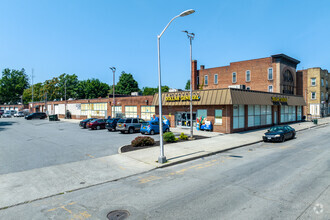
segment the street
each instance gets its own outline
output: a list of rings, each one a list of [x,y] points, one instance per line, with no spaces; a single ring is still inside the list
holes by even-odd
[[[0,219],[105,219],[108,213],[115,210],[128,210],[131,219],[330,219],[330,158],[329,138],[330,126],[326,125],[298,132],[296,139],[287,141],[283,143],[260,143],[240,148],[197,160],[165,168],[153,170],[143,174],[139,174],[111,182],[107,182],[93,186],[19,205],[0,210]]]

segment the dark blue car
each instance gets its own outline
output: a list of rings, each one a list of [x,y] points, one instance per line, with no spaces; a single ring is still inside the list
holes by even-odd
[[[140,132],[143,134],[149,134],[153,135],[157,133],[159,133],[159,121],[147,121],[149,122],[144,122],[141,126]],[[168,132],[170,131],[169,126],[163,123],[163,132]]]
[[[292,139],[294,138],[296,134],[295,129],[290,126],[286,125],[278,125],[272,127],[267,131],[263,137],[263,141],[265,142],[270,141],[276,141],[283,142],[288,139]]]

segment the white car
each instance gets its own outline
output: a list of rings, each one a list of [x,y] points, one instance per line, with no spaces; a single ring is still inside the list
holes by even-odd
[[[4,118],[11,118],[13,116],[8,112],[5,113],[1,116]]]
[[[14,117],[24,117],[24,115],[25,117],[24,112],[20,111],[21,112],[16,112],[14,115]]]

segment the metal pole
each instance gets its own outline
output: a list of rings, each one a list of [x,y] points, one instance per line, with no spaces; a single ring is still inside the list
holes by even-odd
[[[191,69],[190,73],[191,77],[190,82],[190,138],[193,139],[193,118],[192,101],[192,73],[191,75],[192,71],[192,65],[191,67],[192,61],[192,39],[193,39],[190,35],[189,40],[190,38],[190,68],[191,66],[190,71]]]
[[[116,68],[114,67],[110,67],[110,71],[111,69],[113,73],[113,117],[116,118],[116,113],[115,106],[116,108],[115,101],[115,74]]]
[[[31,74],[32,82],[32,112],[34,112],[34,108],[33,110],[34,104],[33,102],[34,100],[33,101],[34,97],[33,82],[33,76],[34,70],[32,67],[32,76]]]
[[[65,80],[65,120],[67,118],[67,114],[66,110],[67,108],[67,104],[66,91],[66,86],[67,80]]]
[[[159,117],[160,135],[160,155],[158,159],[159,164],[160,163],[164,163],[167,161],[165,156],[164,154],[163,137],[163,128],[162,111],[162,102],[161,85],[161,72],[160,55],[160,36],[157,36],[158,50],[158,69],[159,87]]]

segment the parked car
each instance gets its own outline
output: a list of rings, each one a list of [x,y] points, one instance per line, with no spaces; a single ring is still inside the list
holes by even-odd
[[[10,112],[6,112],[1,116],[4,118],[11,118],[12,116]]]
[[[41,112],[38,112],[30,114],[26,116],[25,115],[25,119],[29,120],[34,119],[43,119],[47,118],[47,117],[46,113]]]
[[[14,117],[24,117],[25,116],[23,111],[21,111],[16,113],[15,112]]]
[[[87,128],[91,129],[92,130],[97,129],[97,130],[101,129],[105,129],[106,121],[106,119],[95,119],[87,123]]]
[[[277,125],[279,126],[274,126],[269,129],[265,134],[263,137],[263,141],[265,142],[270,141],[278,141],[283,142],[288,139],[292,139],[294,138],[296,134],[295,129],[287,125]]]
[[[87,128],[87,123],[93,120],[98,119],[96,118],[90,118],[80,121],[79,126],[83,128]]]
[[[157,133],[159,133],[160,129],[159,131],[159,121],[147,121],[149,122],[144,122],[141,126],[140,132],[143,134],[149,134],[153,135]],[[169,132],[170,130],[168,125],[163,123],[163,132]]]
[[[0,117],[4,114],[4,110],[0,110]]]
[[[128,118],[124,119],[120,119],[117,123],[116,130],[118,130],[122,133],[126,133],[126,132],[131,134],[135,132],[139,132],[142,124],[142,123],[146,122],[142,119],[138,118]]]
[[[121,119],[119,118],[109,118],[107,121],[106,125],[106,129],[108,129],[108,131],[116,131],[117,122]]]

